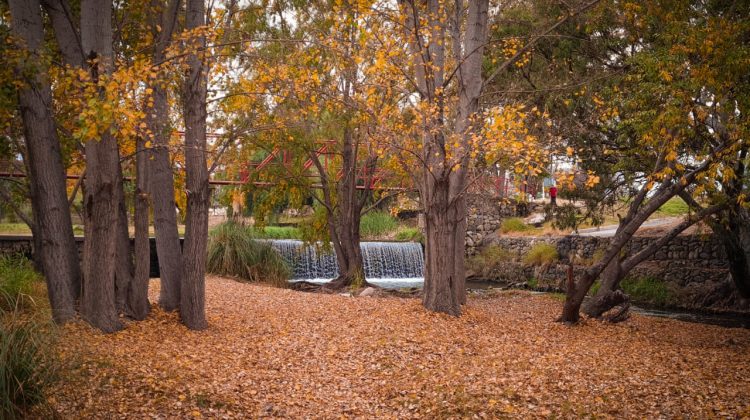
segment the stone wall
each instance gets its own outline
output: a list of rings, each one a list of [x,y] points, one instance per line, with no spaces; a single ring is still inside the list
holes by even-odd
[[[718,239],[711,235],[686,235],[677,237],[629,273],[630,278],[650,278],[659,280],[667,286],[671,296],[669,306],[688,309],[740,312],[750,312],[750,302],[740,297],[732,282],[724,249]],[[570,235],[563,237],[494,237],[484,246],[495,245],[509,252],[508,260],[500,263],[492,272],[492,278],[488,280],[514,284],[532,281],[544,289],[564,290],[567,277],[567,268],[572,257],[574,265],[574,276],[579,276],[584,269],[599,257],[608,244],[609,238]],[[557,247],[559,262],[545,266],[529,266],[522,263],[523,257],[538,243],[546,243]],[[623,252],[630,254],[640,251],[658,238],[652,237],[634,237]]]
[[[489,237],[499,229],[504,218],[515,217],[518,215],[518,209],[515,203],[499,198],[490,197],[486,195],[469,194],[467,198],[468,213],[467,216],[467,233],[465,242],[467,255],[473,255],[476,251],[486,240]],[[543,211],[543,205],[533,204],[527,206],[526,211],[531,212]]]
[[[31,237],[26,235],[0,235],[0,255],[22,255],[33,260],[34,252],[33,241]],[[158,258],[156,250],[155,238],[150,238],[150,257],[151,261],[150,268],[150,277],[159,278]],[[75,239],[79,254],[79,258],[83,259],[83,237],[77,236]],[[131,248],[133,245],[133,239],[131,239]]]

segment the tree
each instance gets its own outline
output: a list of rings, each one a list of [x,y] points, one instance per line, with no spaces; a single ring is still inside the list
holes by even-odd
[[[54,320],[59,323],[68,322],[75,314],[75,303],[80,291],[80,271],[76,245],[74,239],[66,192],[65,173],[54,117],[51,110],[52,96],[42,52],[44,31],[40,5],[38,1],[9,1],[14,36],[19,38],[28,54],[25,66],[18,62],[18,73],[24,76],[24,85],[18,90],[19,104],[24,124],[24,135],[26,146],[34,222],[36,253],[40,256],[45,275]]]
[[[184,86],[185,158],[187,206],[185,239],[183,251],[183,270],[180,303],[180,316],[183,323],[189,328],[195,330],[205,329],[207,325],[205,314],[205,292],[206,246],[208,239],[208,217],[209,195],[208,172],[206,154],[206,125],[207,69],[203,61],[206,47],[206,38],[199,33],[206,30],[205,25],[206,14],[204,0],[188,0],[186,14],[186,30],[194,32],[196,39],[190,50],[188,61],[188,71]]]
[[[740,69],[744,50],[736,47],[743,42],[735,36],[745,32],[739,20],[728,19],[723,5],[712,8],[691,7],[689,1],[676,9],[672,3],[651,2],[647,4],[630,2],[622,16],[619,33],[633,45],[627,54],[623,54],[626,73],[589,97],[597,112],[599,135],[591,138],[602,152],[611,156],[600,156],[596,165],[607,168],[605,182],[614,187],[635,188],[638,192],[628,203],[628,211],[606,250],[603,258],[584,272],[580,279],[569,286],[561,321],[577,322],[579,308],[592,283],[601,276],[601,288],[584,310],[590,315],[596,317],[627,298],[618,290],[619,283],[631,269],[693,223],[726,209],[731,201],[715,196],[720,183],[735,179],[734,170],[742,159],[743,140],[746,136],[743,107],[746,96],[744,74]],[[691,202],[710,202],[709,206],[702,207],[648,247],[634,255],[621,256],[620,251],[644,221],[669,199],[679,195]],[[725,42],[725,48],[713,48]]]
[[[112,332],[122,328],[115,305],[115,269],[117,245],[117,232],[119,197],[117,190],[120,181],[117,143],[109,128],[107,123],[102,131],[95,125],[88,127],[85,138],[85,147],[87,172],[84,204],[85,212],[84,282],[81,309],[82,316],[90,323],[105,332]],[[90,82],[88,86],[92,98],[106,99],[102,85],[113,72],[112,29],[111,23],[112,7],[108,2],[93,0],[82,0],[81,5],[81,46],[88,59]]]

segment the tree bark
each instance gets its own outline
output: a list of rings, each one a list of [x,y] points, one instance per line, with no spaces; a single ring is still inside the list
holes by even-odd
[[[117,211],[116,254],[116,280],[115,284],[116,292],[116,306],[119,312],[131,317],[131,314],[127,303],[128,297],[129,289],[133,280],[133,256],[130,244],[130,238],[128,228],[128,221],[127,204],[124,191],[124,180],[118,152],[117,179],[116,184],[118,203]]]
[[[128,290],[127,303],[128,311],[131,317],[137,320],[145,319],[150,309],[148,298],[148,291],[150,267],[149,213],[148,180],[148,156],[146,152],[145,141],[139,137],[136,141],[136,187],[134,199],[134,214],[135,236],[134,244],[135,262],[134,276]]]
[[[188,59],[189,69],[184,89],[185,147],[186,182],[187,195],[186,226],[184,248],[183,284],[181,288],[180,315],[182,321],[189,329],[200,330],[207,328],[205,313],[205,281],[206,247],[208,236],[208,218],[209,190],[206,151],[206,125],[207,69],[203,61],[202,54],[191,53]],[[188,31],[203,27],[205,23],[205,9],[204,0],[187,0],[186,27]],[[198,39],[199,47],[205,47],[205,37],[201,35]]]
[[[465,279],[459,279],[455,277],[455,260],[456,256],[455,223],[458,211],[455,205],[449,205],[448,195],[449,185],[446,181],[435,183],[432,195],[432,201],[425,215],[425,274],[423,298],[423,307],[436,312],[441,312],[456,316],[460,315],[459,288],[463,286]],[[463,258],[462,252],[459,258]],[[461,247],[463,253],[463,243]]]
[[[84,249],[85,259],[83,295],[81,309],[82,316],[94,326],[105,332],[113,332],[122,328],[115,305],[115,279],[117,240],[117,228],[119,199],[117,189],[119,160],[116,139],[106,131],[100,138],[86,140],[85,147],[87,172],[84,207],[86,239]],[[111,73],[113,64],[111,15],[113,6],[109,2],[93,0],[81,0],[81,40],[83,48],[90,60],[90,68],[93,84],[99,80],[99,76]]]
[[[43,66],[35,69],[18,93],[26,143],[34,214],[36,254],[40,257],[45,274],[53,318],[58,323],[63,323],[75,316],[75,302],[80,290],[80,267],[67,202],[65,170],[63,165],[60,145],[52,112],[52,97],[50,85]],[[39,0],[13,0],[9,2],[13,32],[19,39],[23,40],[33,63],[44,41],[44,31]],[[18,68],[20,74],[28,74],[27,68]]]
[[[150,194],[153,208],[154,226],[161,284],[159,302],[160,306],[167,311],[179,310],[182,267],[182,253],[177,225],[174,183],[174,178],[170,159],[169,142],[171,134],[167,91],[162,82],[158,81],[151,84],[153,104],[147,115],[147,124],[151,133],[153,146],[149,167]],[[169,43],[176,21],[180,1],[172,0],[164,9],[161,15],[161,32],[156,30],[156,24],[152,25],[155,31],[154,36],[157,40],[154,50],[153,63],[161,63],[165,58],[165,51]]]

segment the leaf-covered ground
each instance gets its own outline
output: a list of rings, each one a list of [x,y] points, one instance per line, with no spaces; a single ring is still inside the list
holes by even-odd
[[[348,297],[297,292],[239,283],[229,279],[210,278],[207,287],[209,330],[192,333],[179,324],[176,315],[155,310],[146,321],[129,324],[125,331],[105,336],[80,323],[64,326],[58,350],[67,365],[61,381],[51,393],[50,403],[65,418],[183,418],[188,417],[241,418],[256,417],[325,418],[570,417],[587,416],[648,418],[686,416],[696,418],[750,416],[750,331],[637,316],[617,326],[590,320],[573,328],[552,322],[562,303],[552,297],[511,291],[489,298],[471,298],[463,316],[456,318],[425,312],[417,299]],[[151,298],[156,299],[158,282],[152,282]]]

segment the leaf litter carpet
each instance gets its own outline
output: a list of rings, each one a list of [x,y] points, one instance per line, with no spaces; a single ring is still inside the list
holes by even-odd
[[[63,327],[57,350],[65,365],[58,385],[50,392],[49,403],[64,418],[481,418],[676,417],[713,418],[750,416],[750,331],[638,316],[616,326],[590,320],[573,328],[553,322],[562,307],[560,299],[521,292],[503,292],[491,297],[472,297],[460,319],[426,312],[418,299],[354,297],[296,292],[212,277],[207,280],[207,311],[210,327],[204,332],[192,332],[179,324],[177,315],[154,308],[146,321],[129,323],[126,330],[106,336],[79,322]],[[151,281],[151,301],[158,297],[158,281]]]

